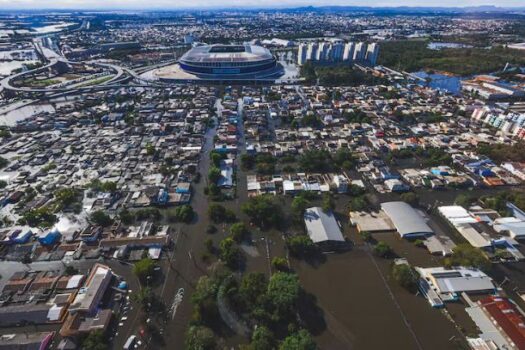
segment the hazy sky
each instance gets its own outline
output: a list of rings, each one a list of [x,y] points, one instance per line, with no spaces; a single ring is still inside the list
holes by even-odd
[[[366,6],[441,6],[448,7],[465,6],[496,5],[502,7],[512,7],[525,6],[525,0],[442,0],[438,1],[432,0],[379,0],[375,2],[371,2],[367,0],[309,0],[233,0],[124,0],[0,0],[0,9],[25,9],[29,10],[33,9],[52,8],[88,9],[101,8],[139,9],[158,8],[181,8],[230,7],[287,7],[311,5],[314,6],[333,5]]]

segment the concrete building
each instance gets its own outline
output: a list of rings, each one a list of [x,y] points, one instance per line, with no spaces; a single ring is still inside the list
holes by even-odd
[[[463,267],[456,267],[451,269],[447,269],[443,267],[424,268],[416,267],[417,271],[420,275],[431,287],[439,296],[443,301],[452,300],[457,300],[461,293],[483,294],[485,293],[489,294],[495,292],[496,288],[491,278],[481,271],[481,270]]]
[[[80,312],[88,314],[92,314],[96,309],[111,281],[113,275],[110,268],[100,264],[96,264],[88,277],[85,285],[80,289],[71,305],[69,310],[71,314],[74,314]]]
[[[306,63],[307,59],[307,54],[308,48],[307,44],[303,43],[301,43],[298,48],[298,60],[297,58],[298,65],[303,65]]]
[[[368,45],[365,58],[368,63],[373,66],[375,66],[376,65],[379,53],[379,45],[375,43],[372,43]]]
[[[349,42],[344,45],[344,49],[342,61],[353,61],[355,46],[356,45],[352,42]]]
[[[366,50],[367,48],[366,43],[361,42],[357,42],[355,46],[353,60],[354,61],[360,62],[365,60],[366,54]]]

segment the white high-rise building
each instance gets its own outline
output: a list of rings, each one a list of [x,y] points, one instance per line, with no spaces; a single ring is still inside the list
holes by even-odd
[[[327,52],[329,44],[325,42],[321,42],[319,45],[318,51],[317,52],[316,61],[326,61],[327,59]]]
[[[335,42],[305,43],[299,44],[297,61],[299,65],[304,65],[307,61],[318,62],[347,62],[351,64],[355,62],[363,64],[368,64],[372,66],[376,65],[379,53],[379,45],[375,43],[368,44],[363,42],[354,43],[354,42],[343,43],[342,41],[333,41]]]
[[[317,43],[310,43],[308,46],[306,58],[306,61],[316,61],[317,59],[318,46]]]
[[[368,45],[366,55],[366,60],[371,66],[375,66],[376,65],[379,52],[379,47],[376,43],[372,43]]]
[[[361,62],[365,60],[366,55],[366,51],[367,47],[366,43],[360,42],[358,42],[355,46],[354,57],[353,61]]]
[[[352,42],[350,42],[345,44],[344,49],[342,61],[353,61],[354,56],[355,44]]]
[[[308,48],[307,44],[303,43],[302,42],[299,46],[298,51],[298,57],[297,62],[298,60],[298,65],[303,65],[306,63],[307,59],[307,54]]]

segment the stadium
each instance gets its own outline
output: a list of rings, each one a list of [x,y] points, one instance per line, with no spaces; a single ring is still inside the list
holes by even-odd
[[[254,45],[205,45],[192,48],[179,59],[179,65],[182,70],[203,79],[259,79],[268,78],[274,76],[279,72],[277,60],[268,49]]]

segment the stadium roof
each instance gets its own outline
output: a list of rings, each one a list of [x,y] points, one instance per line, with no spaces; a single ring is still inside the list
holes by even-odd
[[[180,60],[187,62],[213,62],[254,61],[268,60],[273,58],[273,56],[269,50],[263,47],[254,45],[204,45],[195,47],[190,50],[183,55]]]
[[[434,234],[433,230],[428,225],[421,215],[413,208],[405,202],[398,201],[396,202],[390,202],[382,203],[381,206],[382,210],[387,214],[393,223],[401,237],[410,236],[417,236],[430,235]]]

